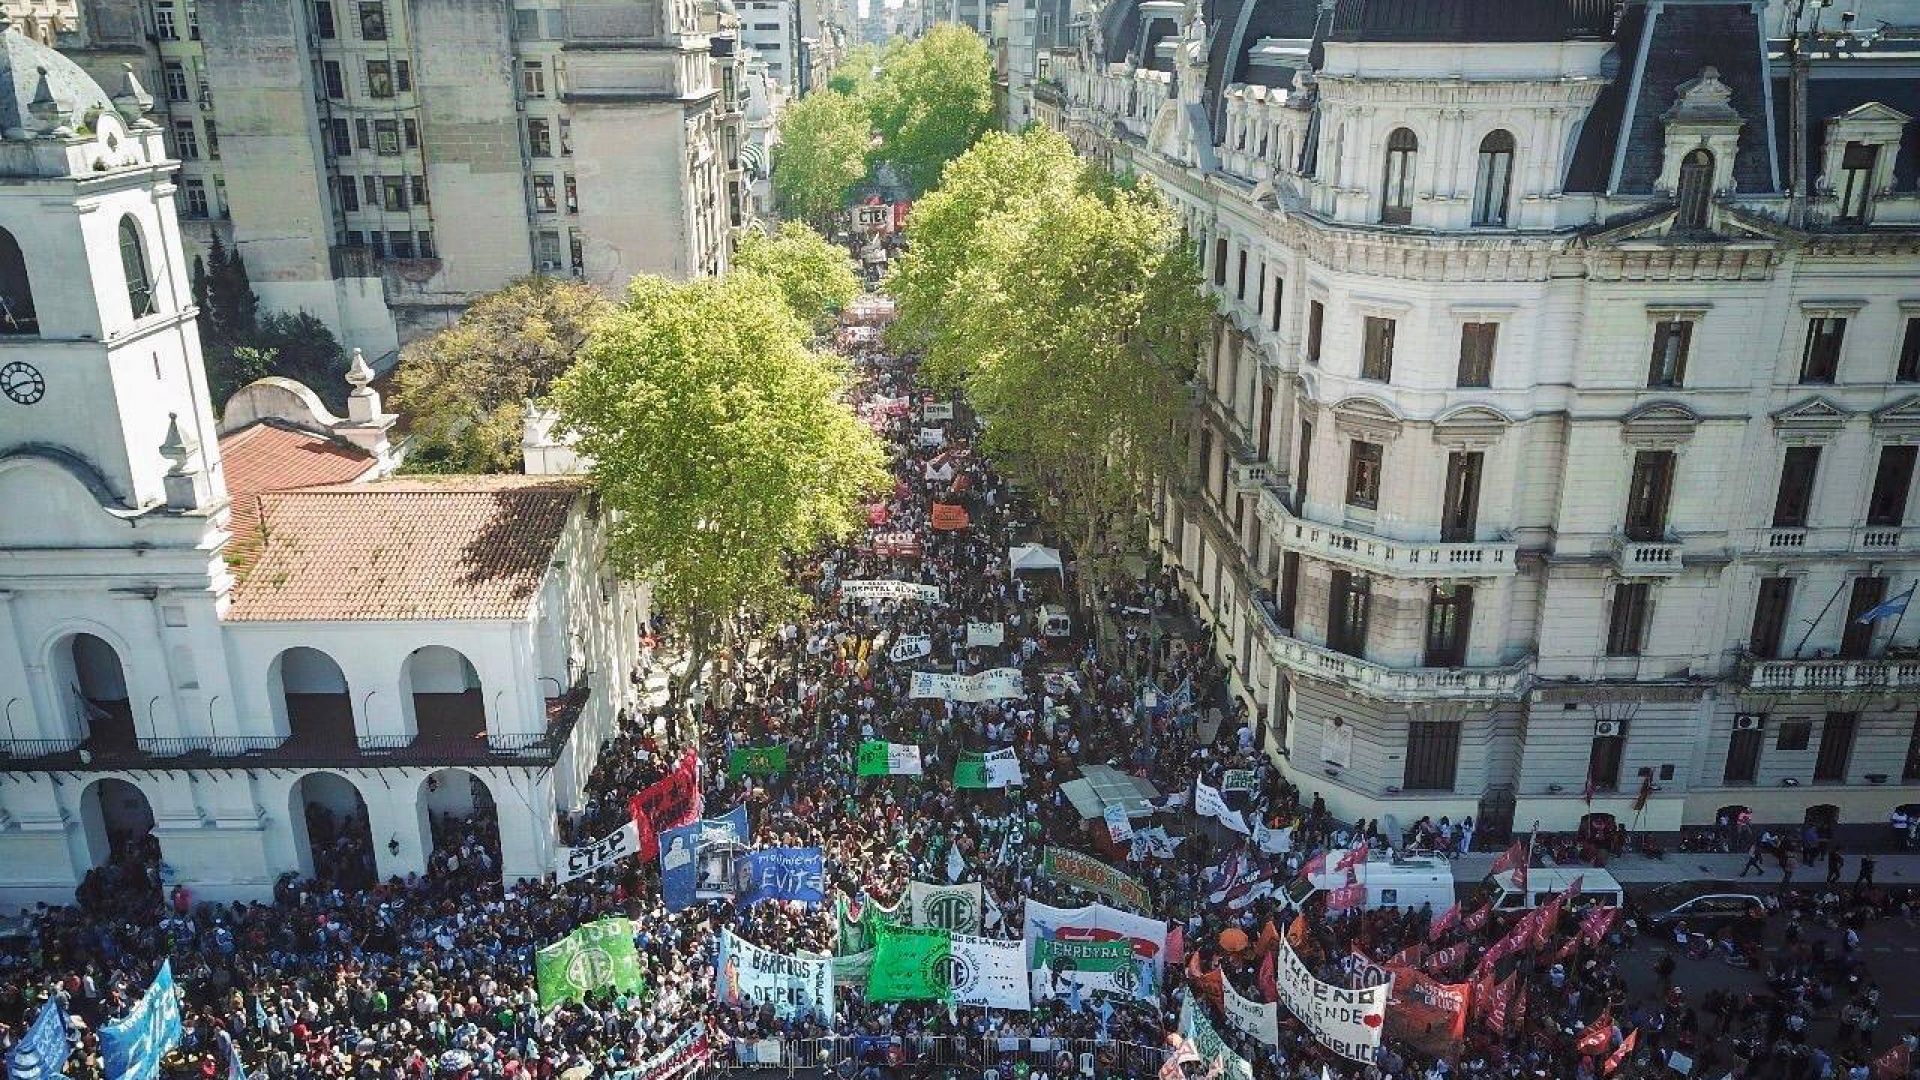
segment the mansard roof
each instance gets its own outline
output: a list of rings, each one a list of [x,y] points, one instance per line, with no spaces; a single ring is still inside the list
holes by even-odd
[[[1473,43],[1558,41],[1607,36],[1613,25],[1614,0],[1337,0],[1328,40],[1343,42]]]
[[[1874,104],[1911,117],[1920,117],[1920,76],[1912,72],[1888,73],[1882,78],[1825,77],[1821,65],[1815,64],[1808,78],[1803,190],[1809,190],[1824,167],[1823,150],[1831,121]],[[1920,124],[1907,123],[1894,161],[1893,186],[1898,190],[1913,190],[1920,181]],[[1773,88],[1776,132],[1783,179],[1787,179],[1791,155],[1789,111],[1791,103],[1785,76],[1774,80]]]
[[[1225,126],[1222,122],[1225,88],[1237,84],[1290,85],[1293,69],[1271,67],[1253,68],[1248,61],[1252,48],[1265,38],[1312,42],[1322,25],[1318,0],[1211,0],[1208,27],[1209,32],[1206,97],[1217,142],[1224,136]],[[1309,53],[1309,61],[1318,54]]]

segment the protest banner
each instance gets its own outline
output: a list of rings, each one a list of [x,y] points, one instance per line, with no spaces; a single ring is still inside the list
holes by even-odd
[[[1035,975],[1035,993],[1059,997],[1075,982],[1085,990],[1099,990],[1157,1001],[1157,986],[1164,966],[1167,930],[1166,923],[1098,904],[1071,909],[1054,908],[1029,898],[1025,902],[1023,941]],[[1084,973],[1065,979],[1050,979],[1038,963],[1046,954],[1040,943],[1047,941],[1070,942],[1126,942],[1133,948],[1134,966],[1107,973]]]
[[[856,765],[856,776],[922,775],[921,749],[918,745],[893,743],[879,740],[866,740],[859,746]]]
[[[1257,791],[1257,771],[1252,769],[1234,769],[1225,771],[1221,787],[1222,793],[1242,792],[1251,793]]]
[[[913,673],[909,697],[917,699],[930,699],[974,703],[1024,697],[1024,678],[1019,668],[997,668],[966,675],[918,671]]]
[[[1351,951],[1340,960],[1340,969],[1347,975],[1355,979],[1363,986],[1373,986],[1390,982],[1393,974],[1387,967],[1374,961],[1359,951]]]
[[[638,853],[641,847],[640,830],[636,823],[631,821],[604,837],[587,845],[560,848],[556,858],[555,871],[557,882],[564,883],[595,872]]]
[[[935,447],[944,446],[947,440],[944,429],[936,427],[920,427],[916,433],[915,442],[919,445],[925,447]]]
[[[537,999],[543,1012],[564,1001],[583,1002],[588,995],[606,989],[635,994],[644,989],[633,940],[634,930],[631,920],[621,917],[608,917],[582,925],[563,938],[536,951]]]
[[[1205,1015],[1205,1010],[1194,1004],[1191,994],[1184,994],[1179,1022],[1179,1032],[1189,1040],[1202,1061],[1209,1063],[1209,1075],[1214,1073],[1214,1066],[1218,1066],[1218,1075],[1227,1080],[1253,1080],[1252,1065],[1230,1048]]]
[[[942,598],[942,591],[938,586],[891,579],[851,580],[840,582],[840,595],[843,600],[873,602],[889,600],[940,603]]]
[[[962,504],[936,502],[932,504],[930,523],[932,528],[939,531],[954,531],[968,529],[971,524],[970,515]]]
[[[1125,808],[1119,805],[1110,805],[1103,809],[1103,818],[1109,833],[1110,839],[1116,843],[1130,842],[1135,833],[1131,820]]]
[[[1040,869],[1043,876],[1079,888],[1136,912],[1144,912],[1150,905],[1149,895],[1144,885],[1127,875],[1091,857],[1056,846],[1047,846],[1044,852]]]
[[[1393,967],[1392,1008],[1386,1015],[1385,1030],[1387,1037],[1416,1046],[1424,1053],[1437,1057],[1447,1057],[1459,1048],[1464,1038],[1471,997],[1471,983],[1446,984],[1409,967]]]
[[[1012,748],[981,753],[975,752],[962,752],[956,764],[953,782],[957,789],[986,789],[1019,786],[1023,785],[1023,776],[1017,756]]]
[[[806,903],[824,902],[824,880],[822,852],[817,848],[768,848],[745,853],[735,859],[737,898],[744,906],[774,900],[788,900]]]
[[[907,901],[907,925],[919,927],[936,927],[957,933],[980,934],[982,917],[981,884],[976,882],[959,885],[942,885],[913,881],[909,883]]]
[[[909,531],[891,531],[874,534],[872,544],[875,555],[879,557],[922,558],[924,553],[923,545],[916,535]]]
[[[711,1048],[704,1023],[696,1023],[678,1036],[665,1048],[640,1062],[637,1066],[608,1073],[608,1080],[666,1080],[689,1075],[710,1056]]]
[[[926,401],[921,406],[921,420],[930,423],[942,421],[951,421],[954,417],[954,406],[949,402]]]
[[[732,870],[732,862],[750,840],[746,808],[743,803],[719,818],[702,820],[677,828],[664,831],[660,837],[660,859],[663,900],[669,911],[679,911],[697,900],[730,899],[735,896],[735,879]]]
[[[164,960],[146,991],[122,1019],[99,1026],[98,1033],[104,1076],[109,1080],[152,1080],[159,1075],[161,1061],[181,1040],[183,1033],[179,996],[168,960]]]
[[[1250,835],[1250,830],[1240,812],[1229,808],[1224,801],[1220,791],[1207,785],[1196,777],[1194,784],[1194,808],[1196,813],[1215,818],[1232,830],[1244,835]]]
[[[972,935],[956,933],[950,937],[950,949],[946,965],[946,979],[951,999],[956,1005],[971,1005],[1015,1011],[1031,1010],[1031,994],[1020,942],[996,940]]]
[[[874,946],[877,927],[881,925],[901,925],[905,920],[905,912],[899,911],[899,903],[892,909],[887,909],[870,900],[849,903],[845,898],[837,898],[836,903],[836,917],[837,921],[835,953],[842,956],[871,950]]]
[[[787,748],[783,743],[760,747],[736,747],[729,752],[728,765],[728,775],[733,778],[749,775],[756,776],[768,776],[784,774],[787,769]]]
[[[952,993],[945,969],[951,953],[952,932],[943,928],[922,928],[881,926],[878,930],[874,956],[869,972],[866,995],[869,1002],[925,1000],[947,1000]]]
[[[954,467],[950,463],[942,462],[933,462],[926,465],[923,471],[923,478],[930,483],[946,483],[953,480],[955,473]]]
[[[1371,1063],[1381,1040],[1390,988],[1390,982],[1355,990],[1319,980],[1299,957],[1290,941],[1283,940],[1276,945],[1276,988],[1280,1002],[1301,1021],[1320,1043],[1341,1056],[1358,1062]]]
[[[833,979],[836,986],[859,986],[864,988],[868,980],[875,950],[871,947],[862,951],[845,955],[837,955],[832,958]]]
[[[930,655],[932,651],[932,642],[931,635],[904,635],[888,649],[888,660],[897,663],[907,661]]]
[[[1242,996],[1234,987],[1230,979],[1223,978],[1223,1013],[1231,1026],[1269,1046],[1278,1047],[1278,1005],[1272,1002],[1262,1002]]]
[[[967,624],[966,643],[967,648],[984,647],[997,647],[1003,644],[1005,635],[1005,623],[995,622],[988,623],[971,621]]]
[[[668,775],[632,796],[629,802],[630,813],[639,830],[640,845],[638,855],[646,861],[658,858],[658,837],[662,830],[683,826],[699,819],[703,807],[697,751],[689,749]]]
[[[731,930],[722,930],[716,969],[716,1001],[728,1006],[772,1006],[775,1018],[785,1020],[810,1016],[830,1027],[834,1021],[833,966],[830,957],[806,954],[788,955],[759,947],[734,935]]]
[[[1271,829],[1256,821],[1253,834],[1256,843],[1262,852],[1269,854],[1284,854],[1290,852],[1292,847],[1292,828]]]
[[[58,996],[45,1001],[32,1024],[8,1053],[6,1058],[7,1074],[10,1080],[51,1080],[63,1076],[71,1051],[67,1033],[67,1015]]]

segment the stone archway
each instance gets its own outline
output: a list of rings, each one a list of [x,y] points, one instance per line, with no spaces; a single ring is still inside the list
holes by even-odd
[[[402,667],[401,688],[403,707],[417,744],[442,746],[450,750],[484,749],[487,725],[482,683],[473,664],[462,652],[443,646],[429,645],[410,652]]]
[[[491,788],[480,776],[461,768],[443,768],[423,778],[418,797],[422,834],[429,849],[428,866],[429,874],[498,881],[501,874],[501,844],[498,807]]]
[[[364,889],[378,880],[368,806],[355,784],[341,775],[325,771],[305,774],[289,790],[289,818],[301,875],[349,890]]]
[[[119,651],[104,638],[89,632],[76,632],[58,641],[52,649],[50,666],[56,695],[72,736],[97,751],[132,750],[137,746],[137,731],[127,676]]]
[[[127,903],[142,895],[157,900],[160,883],[161,849],[155,830],[155,817],[145,792],[132,782],[111,776],[94,780],[80,795],[80,816],[88,868],[76,896],[81,905],[91,907]]]
[[[336,749],[353,744],[356,734],[349,684],[339,664],[323,651],[304,646],[285,649],[270,664],[268,676],[269,697],[275,720],[288,734],[289,744],[303,747]]]

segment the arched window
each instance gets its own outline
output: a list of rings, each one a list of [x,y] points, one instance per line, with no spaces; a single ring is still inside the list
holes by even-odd
[[[1397,128],[1388,137],[1383,187],[1381,221],[1387,224],[1410,224],[1414,171],[1418,147],[1417,138],[1408,128]]]
[[[4,229],[0,229],[0,335],[29,335],[38,333],[37,318],[23,254],[15,238]]]
[[[1471,223],[1478,226],[1501,226],[1506,224],[1515,143],[1512,136],[1504,130],[1490,132],[1480,143]]]
[[[128,296],[133,317],[137,319],[153,313],[157,310],[151,279],[138,225],[132,215],[122,216],[118,232],[121,259],[126,280]]]
[[[1678,202],[1678,226],[1683,229],[1696,230],[1706,228],[1708,206],[1711,198],[1714,168],[1713,154],[1703,148],[1696,148],[1685,155],[1679,169],[1676,191]]]

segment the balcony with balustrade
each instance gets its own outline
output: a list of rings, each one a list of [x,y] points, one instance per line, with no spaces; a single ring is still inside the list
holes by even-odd
[[[1515,575],[1518,545],[1504,532],[1495,540],[1455,542],[1400,540],[1349,527],[1319,522],[1295,515],[1288,507],[1285,494],[1268,485],[1262,492],[1258,510],[1262,524],[1268,528],[1275,544],[1285,550],[1340,565],[1362,573],[1404,577],[1459,578],[1501,578]]]
[[[1787,694],[1800,693],[1885,692],[1920,690],[1920,655],[1870,658],[1819,657],[1810,659],[1767,659],[1748,657],[1741,662],[1739,682],[1747,689],[1755,692]]]
[[[1326,648],[1293,636],[1281,627],[1269,602],[1249,600],[1259,617],[1257,633],[1275,665],[1297,675],[1325,680],[1378,699],[1402,701],[1518,699],[1533,680],[1530,660],[1499,667],[1395,668]]]
[[[1629,577],[1670,577],[1680,574],[1684,570],[1683,545],[1679,539],[1671,534],[1659,539],[1633,539],[1624,534],[1615,534],[1611,545],[1613,561],[1619,573]]]

